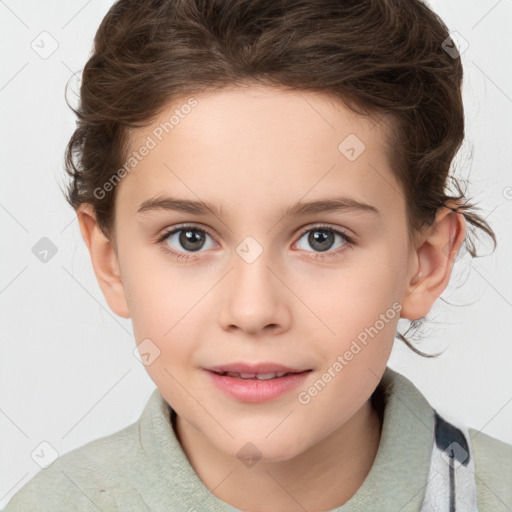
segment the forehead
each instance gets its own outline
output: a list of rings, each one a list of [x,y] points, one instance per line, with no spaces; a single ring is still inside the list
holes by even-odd
[[[386,146],[387,124],[356,114],[342,103],[328,96],[314,92],[290,91],[252,86],[234,88],[181,98],[168,104],[150,126],[133,131],[130,138],[130,152],[139,152],[144,145],[150,148],[118,186],[117,202],[135,214],[142,201],[165,192],[173,195],[218,204],[228,214],[249,208],[262,214],[261,205],[264,200],[270,216],[272,207],[291,204],[300,199],[313,200],[336,192],[364,202],[372,202],[384,209],[397,204],[401,191],[391,171]]]

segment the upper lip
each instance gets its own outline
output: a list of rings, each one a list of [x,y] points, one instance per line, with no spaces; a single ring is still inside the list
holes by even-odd
[[[299,373],[310,369],[305,368],[301,369],[288,367],[277,363],[269,362],[255,363],[235,362],[237,363],[222,364],[205,368],[206,370],[220,373],[224,372],[228,372],[250,374],[288,373]]]

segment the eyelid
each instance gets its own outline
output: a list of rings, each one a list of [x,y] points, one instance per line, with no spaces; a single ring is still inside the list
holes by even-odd
[[[329,223],[321,223],[309,224],[302,228],[299,232],[297,236],[300,238],[306,233],[315,229],[320,229],[331,230],[336,233],[338,233],[345,237],[349,243],[355,244],[357,241],[357,236],[350,232],[345,228],[330,225]]]
[[[165,229],[161,234],[157,236],[156,242],[159,243],[164,241],[168,237],[172,234],[182,230],[191,229],[195,229],[203,231],[207,234],[218,244],[215,238],[209,230],[209,229],[199,224],[191,223],[181,223],[183,224],[178,224],[171,227]]]

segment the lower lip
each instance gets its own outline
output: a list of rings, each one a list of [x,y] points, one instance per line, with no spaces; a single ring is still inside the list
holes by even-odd
[[[236,378],[225,375],[221,375],[211,371],[206,370],[213,382],[215,386],[229,396],[243,402],[255,403],[269,401],[277,398],[281,396],[302,384],[310,372],[306,371],[299,373],[292,374],[277,378],[265,380]]]

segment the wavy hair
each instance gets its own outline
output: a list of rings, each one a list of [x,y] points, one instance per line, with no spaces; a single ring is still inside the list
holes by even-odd
[[[65,169],[71,180],[65,193],[67,202],[75,209],[84,202],[93,205],[99,226],[107,237],[112,237],[116,187],[100,197],[93,191],[110,179],[127,159],[129,129],[149,125],[169,102],[177,98],[243,84],[256,84],[293,90],[319,92],[341,101],[357,113],[388,123],[388,152],[392,169],[402,187],[406,204],[409,233],[411,237],[433,221],[438,210],[452,200],[458,205],[454,210],[462,214],[473,229],[466,233],[465,245],[473,257],[477,256],[472,236],[478,228],[496,242],[494,231],[468,201],[459,181],[450,172],[451,164],[464,138],[464,113],[461,92],[463,70],[459,53],[446,51],[447,45],[456,48],[443,21],[420,0],[119,0],[110,9],[97,30],[93,51],[83,70],[78,108],[71,107],[77,117],[77,126],[66,148]],[[436,357],[420,351],[409,342],[404,334],[396,333],[414,352],[426,357]],[[408,329],[417,329],[421,322],[414,319]],[[450,183],[456,188],[453,196],[449,192]]]

